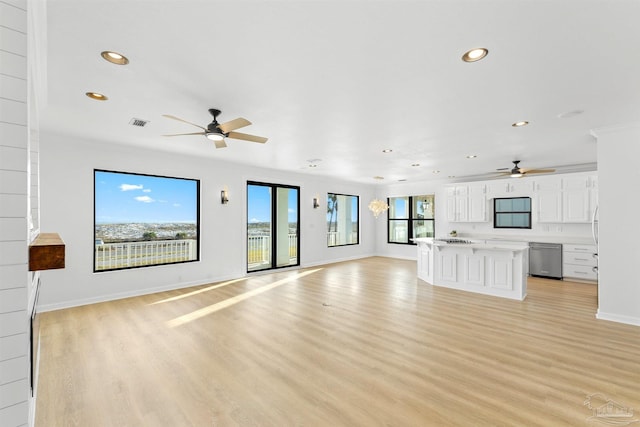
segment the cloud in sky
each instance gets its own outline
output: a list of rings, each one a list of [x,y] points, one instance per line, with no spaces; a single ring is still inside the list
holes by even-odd
[[[143,185],[127,184],[121,184],[119,188],[120,188],[121,191],[126,191],[139,190],[143,189]]]
[[[173,206],[175,207],[179,207],[182,206],[178,203],[174,203]]]
[[[135,197],[135,200],[146,203],[151,203],[155,201],[155,200],[148,196],[137,196],[139,197]]]
[[[143,192],[148,193],[149,193],[153,190],[149,189],[143,189]]]
[[[256,218],[253,218],[249,221],[252,223],[262,222],[260,220]]]

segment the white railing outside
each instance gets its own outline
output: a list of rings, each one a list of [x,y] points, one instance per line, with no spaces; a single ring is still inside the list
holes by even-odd
[[[298,241],[297,238],[297,234],[290,234],[288,235],[289,247],[289,251],[290,259],[293,260],[297,259],[298,253],[298,249],[297,245]]]
[[[341,233],[333,231],[334,232],[327,232],[327,245],[332,246],[343,245],[355,243],[357,241],[358,233],[355,231],[351,233],[351,240],[343,242],[341,238]]]
[[[194,260],[196,259],[196,240],[188,239],[184,240],[144,241],[95,244],[95,270],[97,271],[149,265],[154,265]],[[271,257],[271,237],[267,235],[248,236],[248,262],[249,266],[269,264]],[[297,234],[288,234],[290,260],[294,261],[298,258]]]
[[[271,256],[271,239],[270,235],[251,235],[248,238],[247,246],[248,244],[247,256],[249,268],[250,269],[260,265],[270,264]],[[295,262],[298,256],[297,238],[297,234],[288,234],[289,255],[292,262]]]
[[[99,244],[95,245],[95,271],[150,265],[154,265],[178,262],[196,260],[197,241],[192,239],[186,239],[184,240],[142,241],[132,242],[110,243]]]
[[[247,249],[248,262],[249,266],[269,263],[271,250],[270,235],[252,235],[248,237],[248,251]]]

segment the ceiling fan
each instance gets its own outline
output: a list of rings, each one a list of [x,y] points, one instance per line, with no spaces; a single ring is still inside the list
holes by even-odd
[[[206,128],[172,115],[163,115],[164,117],[190,124],[203,130],[202,132],[162,135],[169,137],[173,136],[194,135],[203,135],[214,142],[216,148],[222,148],[226,147],[225,138],[230,138],[248,141],[252,142],[263,143],[267,142],[268,138],[237,132],[235,130],[252,124],[245,118],[238,118],[221,124],[217,122],[217,117],[222,111],[213,108],[208,110],[213,117],[213,121],[208,124]]]
[[[526,174],[549,173],[555,172],[555,169],[530,169],[520,168],[519,166],[520,160],[513,160],[514,166],[512,169],[506,168],[498,169],[498,171],[503,170],[507,170],[509,171],[499,173],[499,176],[509,175],[510,177],[517,178],[524,176]]]

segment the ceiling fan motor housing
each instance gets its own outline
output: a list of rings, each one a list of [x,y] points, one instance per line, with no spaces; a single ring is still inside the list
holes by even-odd
[[[218,122],[214,120],[214,121],[207,125],[207,129],[209,132],[218,133],[222,134],[223,132],[219,129],[218,125],[219,126]]]

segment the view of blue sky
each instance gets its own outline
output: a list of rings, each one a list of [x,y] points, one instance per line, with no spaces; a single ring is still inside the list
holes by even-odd
[[[95,223],[146,223],[197,222],[198,199],[197,181],[186,179],[151,176],[115,172],[95,171]]]
[[[266,186],[256,185],[248,185],[247,188],[248,223],[271,222],[271,188]],[[297,195],[298,191],[294,189],[282,189],[280,190],[288,190],[288,221],[293,222],[297,221]]]
[[[347,199],[351,205],[351,210],[350,208],[351,216],[351,222],[358,222],[358,197],[354,196],[342,195],[338,195],[338,210],[342,209],[342,205]],[[327,220],[328,222],[332,221],[336,221],[337,218],[334,213],[333,217],[330,212],[327,212]],[[327,201],[328,204],[328,198]]]

